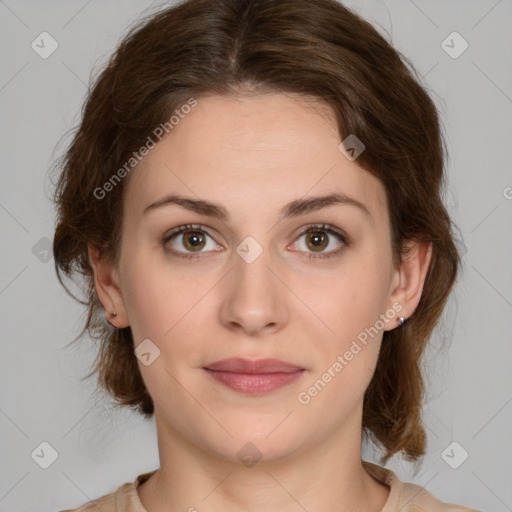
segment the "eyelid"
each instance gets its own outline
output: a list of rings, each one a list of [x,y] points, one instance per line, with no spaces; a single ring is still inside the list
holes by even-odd
[[[325,231],[337,235],[345,244],[349,245],[349,240],[347,235],[343,232],[337,228],[328,224],[324,223],[317,224],[309,224],[304,227],[297,236],[297,238],[307,233],[316,229],[319,231]]]
[[[183,233],[198,231],[199,232],[203,232],[210,237],[215,242],[214,237],[206,226],[199,224],[185,224],[177,227],[166,233],[162,238],[162,243],[164,246],[174,237]],[[170,253],[179,257],[187,259],[196,258],[201,258],[202,256],[203,252],[193,253],[195,252],[177,251],[174,249],[165,249]],[[216,241],[215,243],[219,245]]]
[[[347,247],[351,246],[351,241],[346,234],[334,226],[324,223],[317,224],[309,224],[303,228],[295,238],[291,245],[295,244],[298,239],[309,232],[320,231],[326,232],[330,235],[334,235],[340,239],[342,243],[342,247],[326,252],[306,252],[306,258],[310,260],[318,259],[321,260],[325,260],[339,256],[342,251]]]
[[[210,228],[207,227],[201,224],[185,224],[172,229],[168,232],[162,237],[162,241],[167,241],[174,236],[185,232],[192,231],[200,231],[205,233],[209,236],[213,238],[213,236],[210,232]]]

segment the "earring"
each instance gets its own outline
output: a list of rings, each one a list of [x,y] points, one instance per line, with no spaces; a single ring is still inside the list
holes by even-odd
[[[109,313],[108,312],[108,317],[112,318],[116,318],[117,316],[117,312],[113,311],[115,312]],[[108,323],[113,327],[118,328],[118,327],[110,322],[109,318],[106,318]]]
[[[404,325],[407,320],[407,319],[403,318],[405,317],[400,316],[398,319],[398,322],[400,327]]]

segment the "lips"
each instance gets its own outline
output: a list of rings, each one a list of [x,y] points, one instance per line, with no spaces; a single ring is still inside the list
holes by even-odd
[[[293,364],[275,359],[267,359],[251,360],[240,358],[223,359],[209,365],[203,369],[217,382],[237,392],[252,395],[261,395],[274,391],[291,384],[300,378],[306,371],[305,369]]]
[[[204,368],[215,371],[231,372],[235,373],[250,374],[281,373],[292,373],[305,369],[296,365],[276,359],[266,359],[252,360],[241,358],[231,358],[218,361],[208,365]]]

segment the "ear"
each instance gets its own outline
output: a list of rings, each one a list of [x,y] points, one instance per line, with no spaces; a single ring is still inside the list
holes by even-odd
[[[390,292],[388,307],[397,302],[403,306],[398,315],[407,319],[413,314],[421,298],[425,279],[429,268],[432,256],[432,242],[425,242],[409,241],[405,244],[409,251],[404,257],[402,264],[394,271]],[[385,330],[392,330],[397,326],[395,325]]]
[[[119,280],[119,274],[116,265],[103,256],[98,248],[90,244],[88,248],[89,261],[93,269],[94,275],[94,283],[98,297],[105,310],[105,315],[108,321],[115,327],[122,328],[129,326]],[[117,315],[113,315],[114,311]]]

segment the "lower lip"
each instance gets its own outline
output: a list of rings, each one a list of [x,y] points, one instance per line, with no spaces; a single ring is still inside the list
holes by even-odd
[[[216,371],[205,369],[215,380],[238,392],[249,394],[264,394],[283,387],[295,381],[302,376],[304,370],[300,370],[295,372],[282,373],[247,374],[222,371]]]

